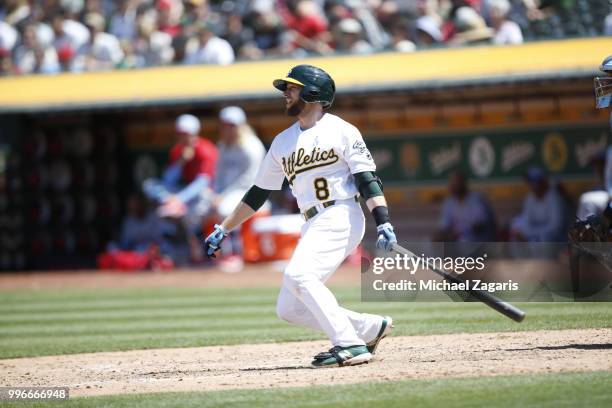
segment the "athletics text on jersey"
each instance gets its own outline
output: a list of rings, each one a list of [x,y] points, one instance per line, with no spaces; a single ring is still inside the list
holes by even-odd
[[[367,171],[375,171],[376,167],[358,129],[335,115],[326,113],[312,128],[301,130],[298,122],[276,136],[259,170],[255,183],[258,187],[275,191],[282,187],[283,179],[287,179],[300,208],[304,211],[312,206],[325,201],[347,199],[357,195],[352,174]]]

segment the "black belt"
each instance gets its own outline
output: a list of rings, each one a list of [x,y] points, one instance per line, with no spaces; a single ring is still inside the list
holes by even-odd
[[[306,221],[307,221],[315,216],[319,213],[317,206],[314,206],[304,212],[303,215]],[[322,203],[323,208],[327,208],[336,204],[336,200],[333,200]],[[358,197],[357,195],[353,197],[353,198],[355,202],[358,202]]]

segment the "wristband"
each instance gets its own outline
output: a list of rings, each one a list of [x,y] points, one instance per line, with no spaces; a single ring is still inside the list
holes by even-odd
[[[385,206],[378,206],[371,210],[371,212],[373,217],[377,225],[377,226],[383,224],[390,222],[390,218],[388,212],[388,208]]]

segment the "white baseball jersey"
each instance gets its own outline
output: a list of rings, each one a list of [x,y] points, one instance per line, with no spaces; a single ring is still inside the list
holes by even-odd
[[[356,127],[334,115],[325,113],[319,121],[311,128],[302,131],[298,122],[276,136],[260,168],[254,184],[263,189],[278,190],[282,188],[283,179],[287,179],[302,213],[317,204],[332,200],[349,199],[356,195],[357,191],[352,174],[368,171],[375,171],[376,167],[359,131]]]

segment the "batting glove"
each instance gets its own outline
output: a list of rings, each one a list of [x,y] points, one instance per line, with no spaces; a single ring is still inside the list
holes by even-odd
[[[377,248],[382,249],[388,252],[392,252],[392,244],[397,243],[397,239],[394,230],[393,226],[388,222],[377,226],[378,237],[376,245]]]
[[[216,258],[215,253],[219,248],[220,244],[224,238],[229,234],[222,226],[215,224],[213,232],[205,239],[204,244],[204,250],[208,258]]]

